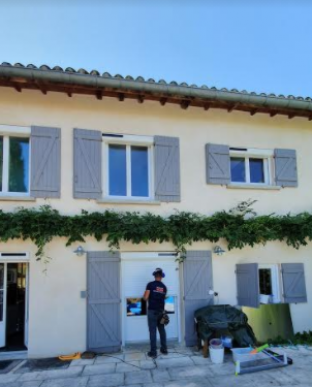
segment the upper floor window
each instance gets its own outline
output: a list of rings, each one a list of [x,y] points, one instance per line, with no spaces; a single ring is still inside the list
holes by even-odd
[[[251,184],[268,185],[272,185],[272,168],[273,152],[269,151],[252,149],[241,150],[235,149],[230,149],[230,161],[231,183],[234,184]]]
[[[0,194],[7,195],[17,194],[20,195],[27,195],[29,192],[29,188],[30,144],[29,137],[20,136],[20,135],[9,134],[9,135],[0,133]]]
[[[126,135],[118,137],[115,135],[103,135],[104,147],[104,160],[106,160],[104,167],[104,191],[105,196],[108,197],[126,199],[153,199],[152,156],[152,151],[153,138],[142,136],[134,136]]]

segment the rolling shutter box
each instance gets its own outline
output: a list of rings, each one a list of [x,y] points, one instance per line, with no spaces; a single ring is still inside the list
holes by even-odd
[[[206,144],[205,148],[206,156],[206,180],[207,184],[213,184],[226,185],[230,184],[231,179],[230,170],[230,157],[229,146],[225,145],[211,144]]]
[[[257,308],[259,307],[259,284],[258,263],[249,263],[247,264],[236,264],[237,296],[238,305],[241,306]]]
[[[276,185],[284,187],[298,187],[297,163],[296,150],[288,149],[274,149],[275,163],[275,173]]]
[[[178,202],[181,200],[180,189],[180,155],[179,138],[160,136],[154,136],[155,152],[154,156],[155,160],[155,199],[164,202]]]
[[[307,296],[303,263],[285,263],[281,265],[282,271],[283,293],[285,303],[300,303],[307,302]]]
[[[102,146],[101,148],[102,140],[102,135],[100,131],[80,129],[74,129],[74,198],[93,199],[100,199],[102,192],[102,180],[101,176],[102,164]]]
[[[31,126],[31,165],[30,188],[30,195],[37,198],[60,198],[60,182],[61,160],[61,130],[58,128],[51,127]]]

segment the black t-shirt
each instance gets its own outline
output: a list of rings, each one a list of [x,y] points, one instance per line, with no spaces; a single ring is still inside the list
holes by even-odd
[[[149,283],[148,282],[146,289],[150,291],[150,294],[148,300],[148,309],[151,310],[164,310],[165,302],[165,297],[167,293],[167,287],[160,281],[153,281]]]

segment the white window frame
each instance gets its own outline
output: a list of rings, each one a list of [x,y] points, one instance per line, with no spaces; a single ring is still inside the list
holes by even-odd
[[[14,126],[6,125],[0,125],[0,136],[3,137],[3,149],[2,184],[2,189],[0,192],[0,199],[2,195],[3,196],[25,197],[30,196],[30,187],[31,165],[31,143],[29,140],[29,161],[28,192],[8,192],[9,174],[9,137],[24,137],[30,140],[31,128],[29,127]]]
[[[271,272],[271,278],[272,284],[271,282],[273,296],[272,299],[272,303],[276,304],[281,302],[281,281],[279,271],[279,265],[277,264],[259,264],[258,267],[258,274],[260,278],[260,274],[259,269],[269,269]],[[267,297],[267,295],[264,295],[260,293],[260,280],[259,283],[259,289],[260,303],[266,303],[268,302],[263,302]]]
[[[231,180],[231,186],[239,185],[238,186],[242,185],[261,186],[272,186],[274,182],[273,175],[273,158],[274,154],[273,150],[266,150],[249,148],[245,150],[235,150],[230,149],[230,163],[232,158],[245,158],[245,182],[235,182]],[[252,158],[263,159],[264,163],[263,168],[264,166],[264,183],[255,183],[250,181],[250,165],[249,161],[251,157]]]
[[[154,138],[149,136],[129,135],[121,135],[118,137],[114,137],[119,135],[115,134],[104,134],[102,138],[103,146],[103,154],[104,166],[102,169],[104,188],[103,186],[104,199],[126,201],[150,201],[154,200]],[[109,145],[126,145],[126,167],[127,195],[125,196],[109,195]],[[148,182],[149,196],[140,197],[131,195],[131,146],[138,146],[147,147],[148,151]]]

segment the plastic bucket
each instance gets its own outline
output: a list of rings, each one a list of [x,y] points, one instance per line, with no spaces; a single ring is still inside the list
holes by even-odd
[[[223,363],[224,359],[224,349],[223,347],[219,348],[214,348],[210,346],[209,348],[210,356],[212,363],[216,364],[220,364]]]
[[[209,343],[211,348],[217,348],[215,349],[222,348],[223,348],[223,344],[221,339],[216,338],[209,341]]]

